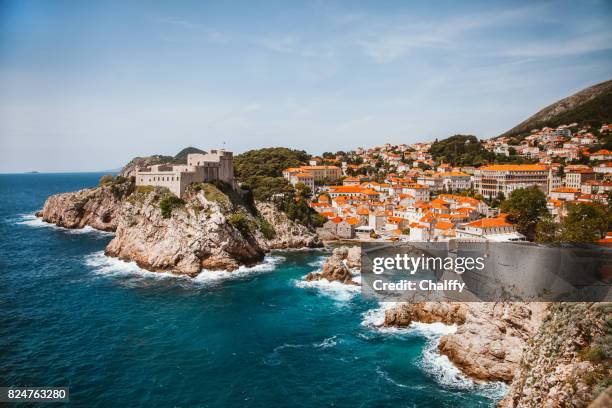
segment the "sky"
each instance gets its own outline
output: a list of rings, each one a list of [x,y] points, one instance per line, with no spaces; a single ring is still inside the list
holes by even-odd
[[[489,138],[502,133],[549,104],[593,84],[612,79],[612,1],[421,1],[156,1],[60,1],[0,0],[0,172],[98,171],[120,167],[135,156],[174,154],[187,145],[204,149],[223,147],[238,153],[254,148],[282,146],[306,150],[312,154],[392,143],[409,143],[439,139],[460,133]]]

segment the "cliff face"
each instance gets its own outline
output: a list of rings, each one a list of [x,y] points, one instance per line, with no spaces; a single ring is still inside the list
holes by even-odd
[[[108,255],[134,261],[143,268],[154,271],[167,271],[194,276],[198,274],[201,268],[212,269],[234,270],[243,264],[253,264],[263,259],[264,249],[258,245],[254,235],[243,233],[228,222],[228,214],[219,202],[208,200],[202,191],[193,195],[185,204],[174,208],[168,218],[164,218],[160,210],[160,202],[166,193],[160,188],[149,192],[136,192],[125,201],[120,212],[115,238],[108,245],[105,252]]]
[[[540,406],[549,407],[585,407],[612,384],[612,303],[558,303],[551,305],[539,331],[528,340],[509,391],[500,404],[501,408],[511,408]],[[608,394],[600,397],[594,406],[611,396],[608,389]]]
[[[117,217],[124,199],[132,193],[134,186],[130,181],[120,183],[110,183],[101,187],[86,189],[74,192],[53,195],[47,199],[42,210],[36,214],[47,222],[66,228],[82,228],[87,225],[103,231],[114,231],[117,227]]]
[[[522,351],[527,341],[535,332],[541,321],[546,304],[504,303],[455,303],[422,302],[413,304],[402,304],[386,311],[385,325],[390,326],[406,327],[413,321],[428,323],[439,322],[458,325],[457,332],[441,337],[439,345],[439,352],[445,355],[467,375],[475,379],[510,382],[518,369]]]
[[[321,247],[322,244],[318,236],[311,231],[305,226],[292,221],[288,218],[286,214],[278,210],[272,203],[256,202],[256,208],[260,215],[271,225],[275,232],[274,237],[269,240],[262,236],[258,236],[258,242],[263,248],[270,249],[280,249],[301,248],[306,247],[310,248]]]
[[[137,262],[139,266],[152,271],[165,271],[196,276],[202,268],[214,270],[235,270],[241,265],[249,265],[259,262],[270,249],[312,247],[321,245],[316,235],[303,226],[293,222],[271,204],[259,203],[256,210],[244,203],[236,193],[226,194],[211,184],[202,184],[189,189],[184,201],[169,196],[168,191],[162,188],[135,188],[130,181],[122,183],[115,182],[101,187],[50,196],[39,214],[45,221],[69,228],[81,228],[87,225],[103,230],[116,232],[115,238],[110,242],[105,251],[107,255]],[[166,206],[165,214],[161,209]],[[263,233],[265,226],[267,234]]]

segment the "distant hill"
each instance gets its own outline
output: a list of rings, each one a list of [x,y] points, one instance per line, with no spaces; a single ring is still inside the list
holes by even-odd
[[[200,149],[193,147],[186,147],[176,154],[173,159],[173,163],[178,164],[186,164],[187,162],[187,158],[188,154],[190,154],[199,153],[203,154],[208,153]]]
[[[571,96],[558,101],[546,107],[500,136],[512,136],[529,132],[533,129],[537,128],[541,128],[545,126],[554,127],[575,122],[582,124],[589,124],[597,126],[603,123],[612,122],[612,80],[608,80],[580,91]]]

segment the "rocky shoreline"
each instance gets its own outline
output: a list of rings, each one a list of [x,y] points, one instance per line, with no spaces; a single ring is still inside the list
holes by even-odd
[[[306,281],[315,281],[324,279],[330,282],[336,281],[350,285],[358,285],[353,278],[353,270],[359,270],[361,267],[361,254],[360,247],[341,247],[335,248],[330,256],[325,261],[321,272],[310,272],[305,278]]]
[[[420,302],[416,303],[398,303],[385,311],[383,327],[409,327],[412,322],[429,323],[441,323],[458,326],[456,332],[442,336],[437,349],[467,376],[477,381],[502,381],[510,386],[499,407],[511,408],[543,406],[548,407],[602,407],[612,400],[612,361],[609,356],[612,336],[612,303],[542,303],[509,302],[487,303]],[[360,247],[339,247],[326,259],[321,272],[311,272],[304,279],[309,282],[324,279],[351,285],[359,285],[353,279],[356,270],[360,268]]]
[[[192,187],[182,200],[170,197],[165,188],[136,188],[131,180],[112,181],[95,188],[54,195],[47,199],[42,210],[36,214],[45,221],[66,228],[82,228],[88,225],[96,229],[115,232],[115,236],[104,250],[106,255],[137,263],[142,268],[155,272],[160,271],[195,276],[203,269],[233,271],[242,265],[251,266],[263,260],[265,254],[271,250],[323,246],[317,235],[303,226],[294,222],[270,203],[245,203],[238,194],[221,191],[218,187],[207,183]],[[162,209],[166,205],[166,214]]]
[[[608,303],[455,303],[422,302],[411,304],[403,303],[386,310],[384,326],[399,327],[408,327],[412,322],[457,324],[457,332],[441,337],[438,349],[441,354],[445,355],[466,375],[478,381],[502,381],[509,384],[509,390],[498,406],[505,408],[542,406],[551,407],[586,407],[599,396],[604,400],[612,394],[612,366],[609,356],[610,340],[612,336],[612,306]]]

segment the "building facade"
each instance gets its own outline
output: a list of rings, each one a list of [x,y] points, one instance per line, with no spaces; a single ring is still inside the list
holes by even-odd
[[[302,166],[294,168],[288,168],[282,171],[283,177],[289,181],[293,185],[297,184],[298,180],[292,177],[295,174],[302,174],[306,173],[311,175],[314,181],[314,182],[323,181],[334,182],[342,176],[342,169],[336,166],[320,165],[316,165],[314,166]]]
[[[501,192],[507,197],[513,190],[532,186],[536,186],[546,193],[548,189],[548,167],[543,165],[489,165],[478,168],[475,172],[474,177],[474,188],[480,194],[488,198],[495,197]]]
[[[233,156],[232,152],[221,150],[213,150],[204,154],[189,154],[187,158],[187,165],[179,165],[165,164],[153,165],[149,167],[137,169],[134,174],[137,186],[155,186],[166,187],[176,196],[181,197],[188,186],[193,183],[206,182],[217,180],[223,181],[234,188]]]

